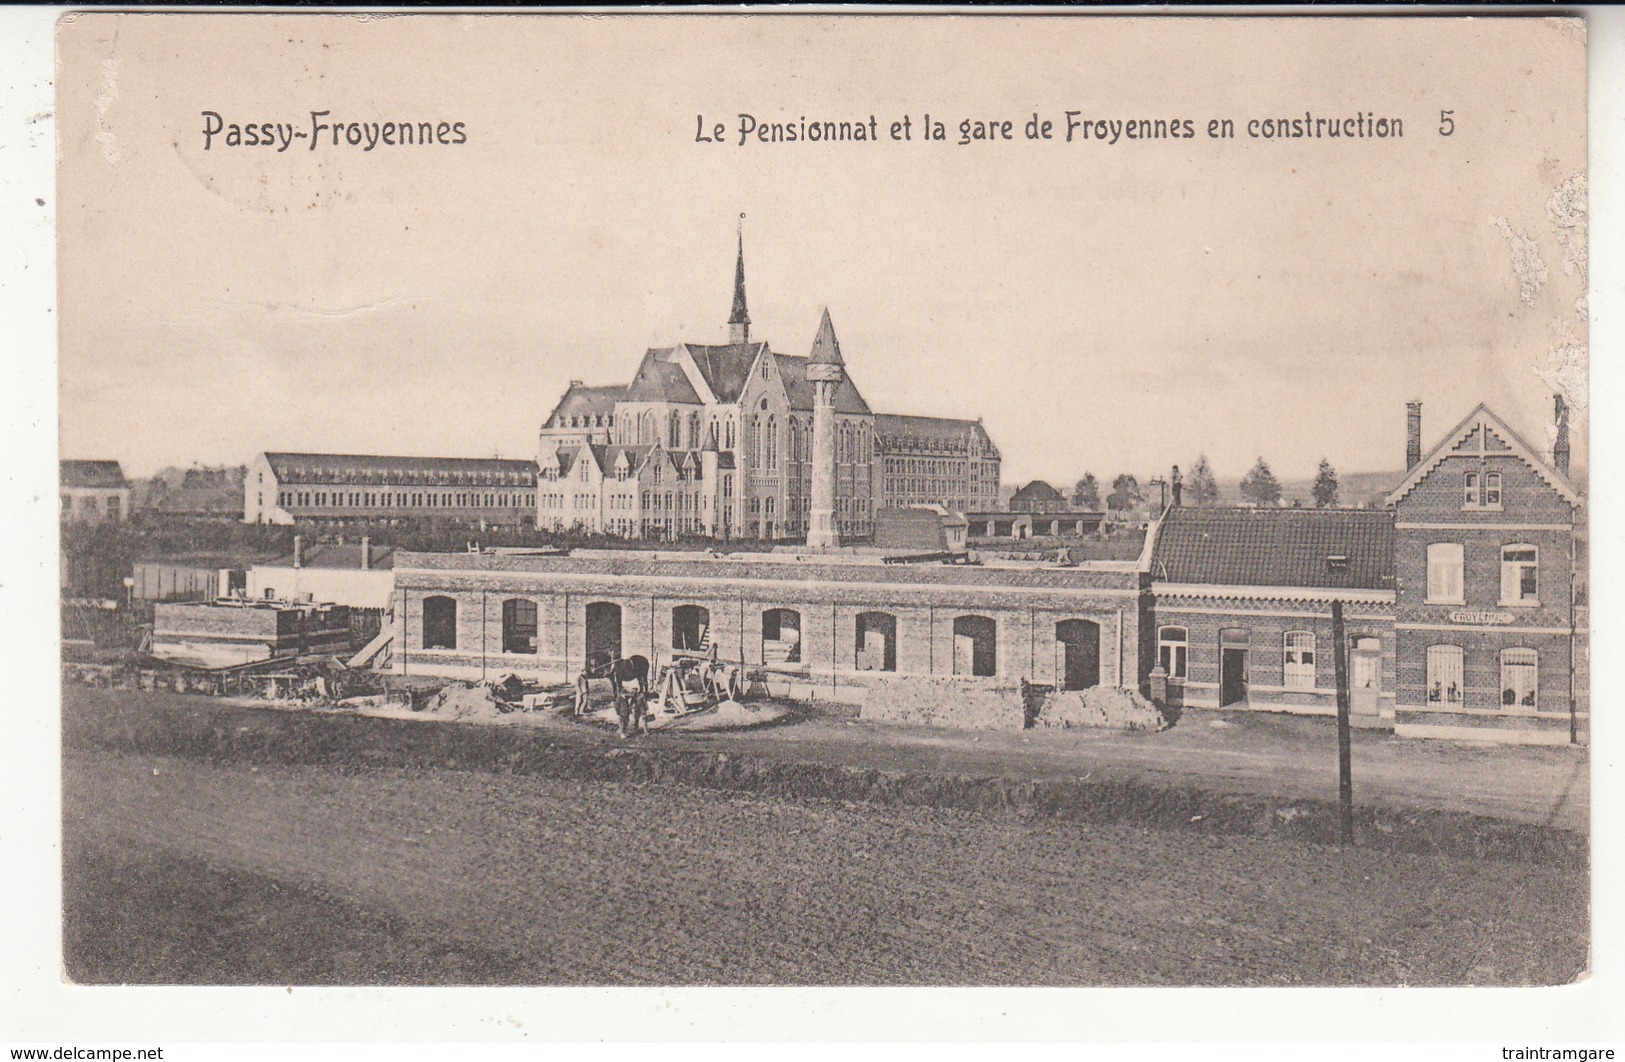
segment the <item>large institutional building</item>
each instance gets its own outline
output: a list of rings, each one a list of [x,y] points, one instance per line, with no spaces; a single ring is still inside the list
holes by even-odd
[[[662,539],[690,533],[725,539],[807,539],[815,546],[869,538],[878,509],[936,503],[956,512],[993,509],[999,500],[1000,453],[979,421],[875,413],[852,380],[827,309],[806,355],[784,354],[751,337],[741,243],[726,345],[684,343],[648,350],[629,384],[597,387],[574,381],[540,428],[538,522],[543,529],[600,531],[631,538]],[[827,464],[814,454],[818,439],[829,446],[833,464],[829,498],[820,497],[812,470]]]

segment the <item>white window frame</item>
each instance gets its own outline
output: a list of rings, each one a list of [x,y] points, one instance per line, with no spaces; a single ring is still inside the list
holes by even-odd
[[[1283,688],[1297,690],[1311,690],[1315,688],[1316,650],[1316,641],[1314,633],[1310,631],[1299,630],[1286,632],[1283,636]]]
[[[1507,647],[1500,652],[1500,678],[1498,704],[1504,708],[1539,709],[1539,664],[1538,651],[1528,647]],[[1513,693],[1512,704],[1507,703],[1507,692]]]
[[[1461,542],[1437,542],[1428,544],[1426,548],[1427,581],[1426,604],[1465,604],[1464,589],[1465,550]],[[1448,561],[1450,551],[1454,551],[1453,564]]]
[[[1539,607],[1539,580],[1538,547],[1524,542],[1504,545],[1501,550],[1500,605],[1507,607]],[[1532,592],[1525,592],[1523,584],[1526,573],[1534,584]],[[1508,555],[1514,551],[1529,553],[1528,558],[1509,559]]]
[[[1158,650],[1157,663],[1166,671],[1168,679],[1182,681],[1188,677],[1189,643],[1189,635],[1188,628],[1181,626],[1163,626],[1158,629]],[[1177,638],[1169,634],[1175,631],[1179,632]]]

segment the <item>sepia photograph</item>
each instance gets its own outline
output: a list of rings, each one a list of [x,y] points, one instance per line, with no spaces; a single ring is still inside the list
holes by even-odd
[[[61,714],[61,978],[75,986],[461,986],[1574,987],[1592,971],[1587,23],[1583,17],[935,17],[899,14],[79,14],[56,25]]]

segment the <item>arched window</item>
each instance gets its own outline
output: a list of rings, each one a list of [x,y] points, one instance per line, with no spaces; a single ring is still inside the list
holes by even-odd
[[[754,468],[760,471],[764,466],[764,452],[761,419],[759,415],[753,415],[750,422],[751,437],[750,441],[751,459]]]
[[[680,605],[672,608],[672,649],[704,654],[711,646],[709,611],[705,607],[694,605]]]
[[[896,672],[896,617],[884,612],[863,612],[856,617],[855,670],[890,672]]]
[[[995,621],[988,617],[973,615],[955,617],[953,625],[954,644],[953,663],[953,674],[981,677],[994,677],[997,673],[997,638]]]
[[[702,444],[700,433],[700,418],[698,412],[691,412],[688,417],[688,449],[699,449]]]
[[[722,449],[731,451],[736,449],[737,445],[737,431],[736,422],[731,415],[725,422],[725,441]]]
[[[1187,678],[1188,654],[1188,632],[1185,627],[1175,626],[1160,627],[1158,633],[1158,664],[1170,679],[1183,679]]]
[[[791,416],[788,421],[787,463],[793,472],[801,459],[801,439],[800,424],[798,418]]]
[[[1292,631],[1284,634],[1283,685],[1289,689],[1313,689],[1315,685],[1315,637],[1312,632]]]
[[[795,664],[801,662],[801,615],[792,609],[768,609],[762,613],[762,655],[764,664]]]
[[[653,445],[657,440],[656,422],[654,413],[650,411],[645,411],[638,420],[637,445]]]
[[[422,606],[422,648],[427,649],[457,649],[457,605],[454,599],[443,595],[424,598]]]
[[[1428,580],[1427,589],[1427,599],[1428,603],[1463,604],[1463,546],[1459,543],[1434,543],[1427,547]]]
[[[1531,605],[1539,603],[1538,584],[1538,547],[1526,544],[1512,544],[1502,548],[1501,561],[1500,605]]]
[[[1532,648],[1517,647],[1502,650],[1500,657],[1500,669],[1501,703],[1503,707],[1538,708],[1538,653]]]
[[[764,444],[765,450],[765,467],[771,471],[776,470],[778,466],[778,446],[776,417],[771,414],[767,417],[765,430],[766,436]]]
[[[1428,646],[1426,654],[1426,698],[1429,705],[1446,706],[1458,706],[1464,704],[1464,685],[1463,652],[1461,646],[1446,644]]]
[[[669,413],[668,437],[670,449],[680,449],[682,444],[681,432],[682,422],[681,414],[674,410]]]
[[[526,599],[508,599],[503,602],[502,643],[504,653],[535,654],[537,650],[538,608],[535,601]]]

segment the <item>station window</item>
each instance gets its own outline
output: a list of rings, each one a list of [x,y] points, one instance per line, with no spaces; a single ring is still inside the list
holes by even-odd
[[[1289,689],[1313,689],[1315,684],[1315,637],[1313,633],[1301,631],[1286,632],[1284,639],[1284,654],[1283,685]]]
[[[1525,605],[1538,604],[1538,549],[1532,545],[1516,544],[1502,548],[1500,601],[1501,605],[1518,604]]]
[[[1442,706],[1461,705],[1464,700],[1464,683],[1463,650],[1459,645],[1434,645],[1428,647],[1426,656],[1427,684],[1427,700],[1429,704]]]
[[[1501,652],[1501,702],[1504,707],[1538,708],[1538,653],[1532,648],[1508,648]]]
[[[1188,631],[1185,627],[1169,626],[1158,629],[1158,664],[1170,679],[1185,679],[1187,675],[1188,651]]]
[[[1431,603],[1459,604],[1464,603],[1463,590],[1463,546],[1459,543],[1434,543],[1427,546],[1427,601]]]

